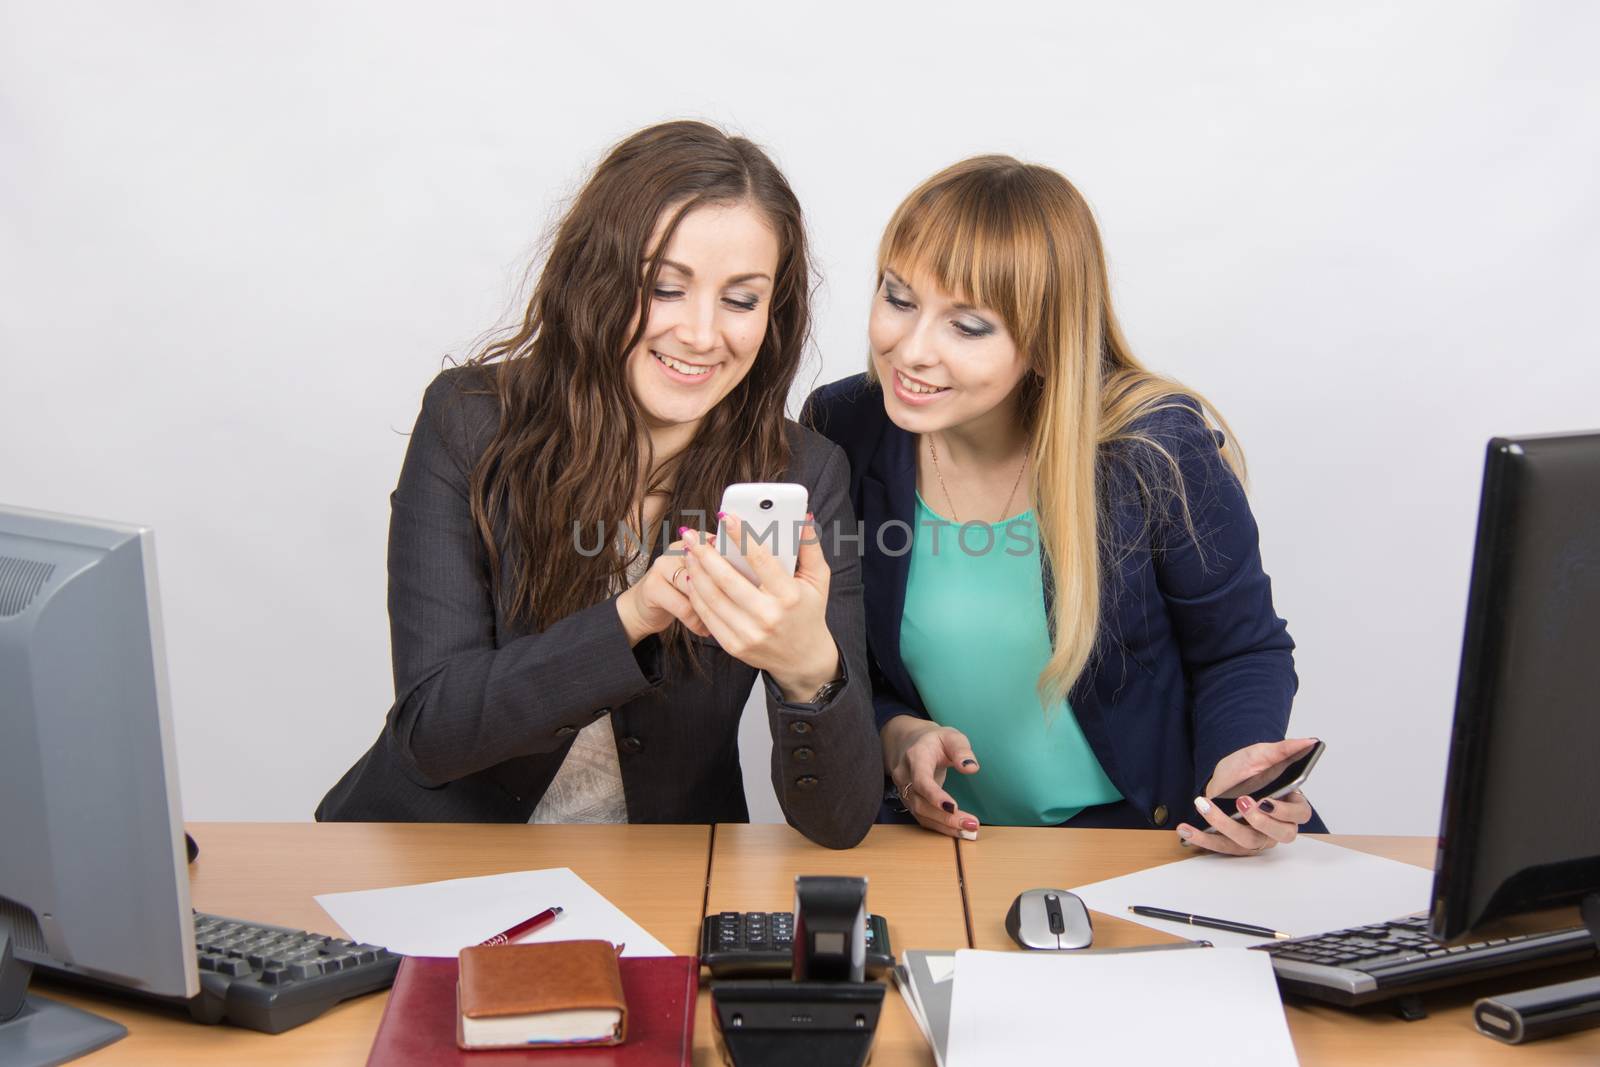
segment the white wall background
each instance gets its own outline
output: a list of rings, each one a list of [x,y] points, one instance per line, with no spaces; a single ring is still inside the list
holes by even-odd
[[[825,277],[811,385],[859,370],[877,235],[899,197],[939,166],[978,151],[1006,151],[1062,168],[1097,206],[1122,317],[1141,356],[1213,397],[1245,442],[1276,601],[1300,645],[1295,731],[1330,741],[1313,796],[1339,831],[1432,833],[1437,825],[1483,446],[1489,435],[1600,426],[1597,304],[1600,224],[1600,9],[1584,4],[1211,4],[619,5],[355,3],[34,3],[0,7],[0,501],[151,524],[157,529],[185,807],[197,819],[306,819],[324,790],[373,740],[391,698],[384,598],[387,500],[426,381],[510,308],[537,240],[606,146],[663,117],[703,116],[768,145],[802,196]],[[758,718],[746,719],[756,817],[773,817]]]

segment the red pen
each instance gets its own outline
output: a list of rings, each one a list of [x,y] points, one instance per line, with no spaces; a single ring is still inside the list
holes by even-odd
[[[481,942],[479,946],[489,946],[507,944],[525,934],[541,927],[554,920],[565,909],[558,906],[543,911],[516,925]]]

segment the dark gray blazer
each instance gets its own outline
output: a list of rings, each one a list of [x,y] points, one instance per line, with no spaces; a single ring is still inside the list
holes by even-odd
[[[563,760],[578,729],[609,712],[614,726],[630,822],[695,823],[748,821],[738,750],[738,721],[757,672],[704,641],[704,677],[666,654],[656,636],[630,647],[611,598],[534,633],[505,619],[491,599],[487,562],[469,511],[469,472],[498,426],[498,405],[480,370],[461,368],[445,371],[428,387],[391,503],[388,562],[389,608],[396,700],[375,743],[323,798],[317,820],[526,822]],[[788,822],[817,843],[841,849],[862,839],[878,810],[883,770],[865,658],[861,570],[858,552],[837,553],[832,537],[821,538],[832,572],[827,620],[844,660],[847,684],[824,709],[788,704],[765,676],[774,788]],[[790,422],[791,466],[785,479],[806,485],[821,529],[855,529],[844,453],[827,440]]]

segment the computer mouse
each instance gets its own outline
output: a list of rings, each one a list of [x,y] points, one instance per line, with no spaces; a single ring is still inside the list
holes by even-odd
[[[1021,947],[1031,949],[1080,949],[1089,946],[1092,940],[1092,927],[1088,911],[1079,897],[1067,891],[1040,888],[1024,891],[1010,904],[1005,923],[1008,934]]]

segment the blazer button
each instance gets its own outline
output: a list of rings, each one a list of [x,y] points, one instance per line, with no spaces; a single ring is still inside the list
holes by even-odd
[[[800,735],[804,735],[812,732],[812,727],[810,723],[803,720],[798,720],[791,723],[790,730],[793,734]]]
[[[1167,806],[1163,804],[1157,806],[1152,813],[1151,817],[1154,824],[1158,826],[1165,825],[1169,814]]]
[[[798,778],[795,782],[796,786],[805,789],[809,789],[815,787],[818,781],[817,777],[808,775]]]
[[[804,762],[811,760],[814,754],[812,749],[808,747],[799,747],[794,750],[793,755],[796,760]]]
[[[577,727],[569,725],[564,725],[555,730],[557,737],[565,737],[573,735],[577,732]]]
[[[632,736],[624,737],[620,742],[620,747],[626,752],[633,754],[641,752],[644,746],[642,742],[639,738]]]

